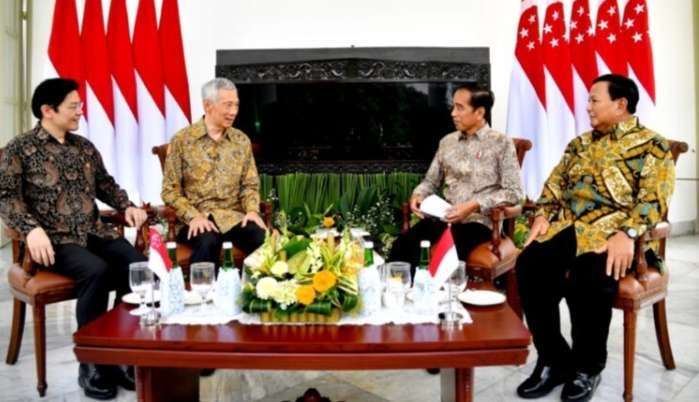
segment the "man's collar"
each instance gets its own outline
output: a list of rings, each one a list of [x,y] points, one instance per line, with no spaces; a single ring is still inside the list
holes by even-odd
[[[53,141],[60,144],[61,143],[42,126],[40,121],[38,121],[34,129],[37,137],[44,142],[49,141]],[[64,137],[65,143],[72,143],[72,136],[76,134],[70,132],[66,132]]]
[[[474,135],[479,140],[483,140],[486,134],[490,129],[490,127],[488,123],[487,122],[482,126],[473,134],[469,134],[465,132],[461,132],[460,135],[459,139],[462,140],[466,140],[470,137]]]
[[[208,133],[205,122],[204,115],[200,120],[193,124],[192,129],[192,134],[196,139],[200,139],[208,135]],[[222,137],[232,141],[233,132],[233,128],[229,127],[224,130]]]
[[[603,132],[597,130],[593,130],[593,139],[599,139],[609,134],[611,134],[615,140],[619,140],[632,131],[636,131],[634,130],[641,127],[636,116],[632,116],[627,119],[623,121],[616,123],[610,130]]]

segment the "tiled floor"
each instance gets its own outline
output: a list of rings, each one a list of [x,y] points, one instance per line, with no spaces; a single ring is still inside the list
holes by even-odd
[[[661,363],[654,334],[652,314],[648,308],[639,316],[637,342],[635,400],[639,402],[661,401],[692,402],[699,400],[699,285],[699,236],[672,238],[668,246],[669,266],[671,273],[670,294],[668,301],[669,329],[678,369],[671,371],[665,370]],[[219,370],[211,377],[203,379],[201,383],[201,400],[206,401],[250,401],[269,402],[292,401],[310,387],[315,387],[334,401],[381,402],[385,401],[418,402],[439,401],[439,379],[421,370],[399,371],[343,372],[274,372]],[[70,302],[51,306],[47,310],[47,333],[48,389],[45,401],[75,401],[90,400],[83,396],[76,382],[77,364],[72,349],[71,333],[76,329],[73,317],[74,304]],[[13,366],[0,364],[0,402],[37,400],[31,317],[29,313],[19,361]],[[481,401],[516,401],[515,388],[531,371],[536,357],[533,348],[528,364],[519,368],[515,366],[476,368],[475,399]],[[595,397],[596,401],[622,401],[622,314],[615,310],[610,335],[608,364]],[[9,334],[12,306],[11,297],[7,288],[6,273],[9,249],[0,249],[0,346],[5,353]],[[117,401],[135,401],[135,393],[120,390]],[[558,401],[560,388],[541,400]],[[567,312],[563,311],[564,323],[567,332]],[[567,309],[562,302],[561,310]]]

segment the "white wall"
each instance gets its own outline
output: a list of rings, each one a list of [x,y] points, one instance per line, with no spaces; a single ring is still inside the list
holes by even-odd
[[[213,77],[216,49],[409,46],[490,47],[492,86],[497,98],[493,113],[494,128],[505,130],[507,98],[520,5],[520,0],[354,0],[350,1],[312,0],[285,1],[281,0],[180,0],[179,5],[194,117],[202,113],[199,91],[200,85]],[[692,13],[692,0],[648,0],[650,27],[654,48],[657,101],[656,115],[644,120],[645,124],[671,138],[690,143],[690,152],[684,155],[677,166],[678,180],[671,208],[671,221],[676,222],[694,221],[697,217],[696,127]],[[34,30],[32,78],[35,86],[42,78],[54,0],[35,1],[32,25]],[[127,0],[133,20],[138,0]],[[539,0],[541,22],[543,17],[545,1]],[[597,2],[590,0],[594,19]],[[109,0],[103,0],[106,19]],[[78,9],[82,12],[83,0],[78,0]],[[568,9],[573,0],[563,0]],[[162,1],[155,0],[158,11]]]

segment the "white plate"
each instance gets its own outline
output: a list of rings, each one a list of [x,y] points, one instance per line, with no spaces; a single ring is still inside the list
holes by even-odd
[[[132,292],[122,296],[122,301],[129,304],[140,304],[140,298],[138,294]],[[153,296],[156,302],[160,302],[160,291],[155,289]],[[152,303],[150,292],[147,292],[145,299],[146,303]]]
[[[499,304],[504,302],[506,298],[504,294],[495,291],[485,290],[466,290],[457,296],[459,300],[463,302],[471,305],[482,306],[486,306]]]

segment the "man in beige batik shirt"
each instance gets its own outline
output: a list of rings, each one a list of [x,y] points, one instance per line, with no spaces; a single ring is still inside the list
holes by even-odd
[[[177,241],[191,245],[192,251],[190,262],[217,262],[223,241],[232,241],[235,246],[248,254],[260,246],[264,240],[266,227],[259,214],[259,179],[249,138],[241,131],[232,127],[239,109],[239,101],[236,86],[226,78],[215,78],[202,86],[202,95],[205,114],[202,119],[176,133],[171,142],[165,164],[165,169],[161,196],[164,202],[175,209],[178,218],[182,225],[178,232]]]
[[[414,189],[410,202],[411,209],[420,216],[419,206],[424,198],[439,191],[443,185],[445,198],[453,205],[447,212],[444,221],[426,217],[395,241],[391,250],[389,261],[409,261],[414,268],[419,258],[419,241],[426,240],[435,243],[450,223],[459,260],[465,260],[473,248],[491,238],[491,222],[488,216],[490,209],[498,204],[519,202],[523,197],[519,166],[513,141],[509,137],[490,128],[488,123],[494,100],[493,92],[473,84],[465,84],[454,89],[452,115],[456,131],[441,138],[437,152],[422,182]]]

